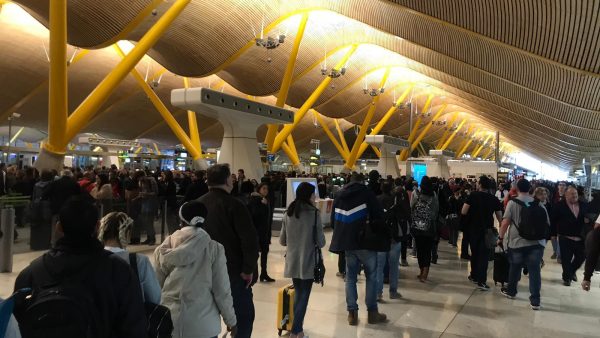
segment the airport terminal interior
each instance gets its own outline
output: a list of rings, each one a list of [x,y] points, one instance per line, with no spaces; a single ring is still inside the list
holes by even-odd
[[[160,295],[151,303],[169,311],[175,328],[165,335],[121,333],[115,313],[131,313],[131,308],[108,308],[116,304],[96,304],[103,311],[114,314],[86,324],[93,337],[600,337],[600,0],[0,0],[0,337],[60,337],[33,309],[46,290],[25,276],[41,258],[72,255],[78,259],[102,243],[114,256],[125,250],[138,254],[138,267],[124,271],[141,283],[143,298],[130,301],[139,303],[140,322],[156,323],[142,310],[150,302],[144,286],[151,277]],[[193,279],[213,275],[211,281],[197,281],[195,290],[165,272],[168,255],[204,235],[204,253],[222,261],[216,265],[196,249]],[[71,229],[64,211],[71,206],[83,224],[87,204],[95,211],[100,229],[94,229],[92,245],[78,245],[77,254],[64,249],[80,231]],[[546,215],[544,234],[524,235],[535,206]],[[322,227],[325,276],[322,284],[312,269],[319,262],[314,250]],[[309,265],[309,275],[290,273],[293,260]],[[116,225],[112,241],[104,237],[116,214],[124,220]],[[377,237],[378,250],[363,245],[369,235]],[[353,284],[358,291],[358,314],[352,309]],[[293,210],[320,210],[305,219]],[[255,319],[247,320],[250,303],[255,309]],[[313,286],[306,306],[306,280]],[[201,304],[213,312],[194,311]]]

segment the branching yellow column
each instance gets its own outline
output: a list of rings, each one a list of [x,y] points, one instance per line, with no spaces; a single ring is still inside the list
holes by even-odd
[[[339,124],[338,119],[334,119],[334,123],[340,139],[341,144],[343,147],[344,151],[348,154],[350,153],[350,150],[348,146],[343,132]]]
[[[466,145],[468,141],[475,133],[476,132],[473,132],[474,127],[472,124],[468,129],[465,135],[464,139],[460,144],[455,150],[456,155],[465,145]]]
[[[288,156],[292,161],[292,165],[296,166],[300,165],[300,162],[298,153],[293,136],[294,135],[290,134],[287,139],[287,143],[289,151],[288,150],[284,150]],[[291,151],[291,154],[288,152]]]
[[[307,22],[309,17],[309,13],[305,13],[302,17],[299,26],[286,68],[279,92],[276,104],[277,107],[284,107],[286,102],[290,86],[292,82],[295,65],[299,49],[305,30]],[[265,141],[267,145],[268,151],[272,151],[274,142],[279,128],[277,124],[269,124]]]
[[[468,149],[472,143],[473,142],[473,138],[469,138],[466,143],[462,146],[456,155],[456,159],[460,159]]]
[[[64,154],[69,139],[64,142],[64,136],[67,128],[68,106],[67,58],[67,0],[57,0],[51,2],[49,11],[50,25],[50,50],[49,55],[50,59],[49,90],[48,142],[43,146],[49,151],[56,154]]]
[[[381,152],[376,146],[372,145],[371,146],[371,147],[375,153],[380,159],[381,157]]]
[[[412,144],[413,141],[416,135],[416,133],[422,121],[422,117],[424,113],[429,107],[434,97],[435,96],[431,94],[428,98],[425,105],[424,105],[418,118],[413,128],[410,132],[408,139],[408,142]],[[407,150],[409,149],[404,149],[403,151],[402,149],[400,156],[400,160],[405,161],[410,155],[411,151]],[[412,107],[411,110],[410,114],[412,114]]]
[[[349,154],[336,139],[332,132],[330,130],[326,123],[318,112],[313,110],[314,116],[316,117],[317,121],[321,126],[323,130],[329,138],[336,148],[344,160],[347,160]],[[339,128],[338,131],[340,130]]]
[[[447,126],[446,129],[435,148],[436,149],[440,149],[443,144],[445,143],[451,132],[450,131],[450,130],[452,126],[458,118],[459,112],[455,112],[453,115],[453,116],[446,126]]]
[[[386,124],[396,111],[398,106],[404,101],[412,89],[414,85],[410,85],[404,92],[397,100],[393,106],[389,109],[381,120],[377,124],[373,129],[369,135],[377,135]],[[357,158],[361,158],[362,154],[367,150],[368,144],[364,142],[361,145]]]
[[[419,135],[411,145],[409,154],[413,152],[420,143],[427,133],[431,128],[433,124],[432,123],[428,123],[423,129]],[[437,120],[446,108],[447,106],[445,103],[437,112],[433,118],[432,117],[432,122]]]
[[[345,164],[345,169],[352,170],[358,157],[358,153],[366,135],[368,128],[375,113],[381,95],[378,95],[373,99],[371,107],[369,109],[361,126],[360,131],[356,139],[351,151]],[[390,73],[390,68],[387,68],[382,78],[380,83],[379,88],[384,88]]]
[[[487,159],[491,155],[494,150],[492,147],[488,147],[490,148],[483,154],[485,155],[482,155],[482,159]]]
[[[200,152],[202,151],[200,134],[199,131],[199,127],[197,121],[196,113],[188,110],[187,112],[190,138],[192,143]],[[190,87],[189,84],[189,79],[186,77],[184,77],[184,86],[186,89]]]
[[[285,125],[283,129],[280,131],[275,140],[272,152],[276,152],[280,149],[281,145],[287,138],[287,137],[295,128],[302,119],[306,113],[313,105],[329,85],[332,79],[331,77],[327,76],[309,97],[295,114],[293,123]],[[342,58],[334,68],[334,69],[339,71],[348,61],[349,59],[359,46],[355,44],[350,47],[348,52]]]
[[[485,146],[489,140],[492,136],[493,135],[488,135],[487,137],[482,144],[482,145],[477,148],[474,151],[471,155],[471,159],[472,158],[478,157],[477,156]]]
[[[197,149],[193,144],[191,140],[187,135],[184,130],[163,103],[157,95],[135,68],[132,68],[131,74],[143,90],[175,135],[192,156],[194,160],[199,160],[202,156],[201,150]],[[126,57],[118,45],[114,45],[118,53],[124,58]]]
[[[463,126],[466,122],[468,120],[464,119],[459,125],[457,128],[446,141],[443,145],[442,144],[441,150],[445,150],[451,143],[452,141]]]
[[[139,41],[129,53],[104,79],[68,118],[67,123],[67,129],[63,141],[63,146],[67,144],[87,123],[130,71],[134,69],[137,64],[145,54],[160,38],[173,22],[185,8],[189,4],[191,0],[177,0],[156,23]]]

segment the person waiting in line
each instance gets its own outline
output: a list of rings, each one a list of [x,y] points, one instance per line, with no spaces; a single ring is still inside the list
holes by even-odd
[[[59,212],[58,232],[61,236],[51,250],[35,260],[18,275],[14,287],[15,291],[25,288],[33,288],[32,297],[17,301],[15,305],[15,313],[24,337],[83,337],[91,331],[95,337],[128,337],[137,338],[147,337],[146,324],[146,317],[139,284],[133,272],[124,260],[104,249],[97,237],[98,223],[98,210],[90,200],[82,196],[75,196],[65,202]],[[49,296],[67,288],[72,291],[63,293],[62,298]],[[41,300],[36,296],[44,294],[48,297]],[[77,304],[79,308],[65,305]],[[50,334],[59,331],[59,336]],[[41,314],[35,311],[48,311]],[[70,303],[65,303],[65,297]]]
[[[588,205],[584,202],[580,202],[578,193],[576,188],[572,186],[566,189],[563,200],[554,206],[551,219],[553,239],[558,238],[559,245],[561,253],[561,262],[563,271],[562,276],[564,286],[570,286],[572,281],[577,281],[577,277],[576,273],[583,263],[585,259],[583,231],[586,223],[589,221],[585,217],[588,211]]]
[[[237,321],[233,305],[232,295],[227,270],[225,251],[224,246],[211,239],[207,232],[203,228],[207,215],[207,209],[203,204],[197,201],[183,203],[179,211],[179,216],[181,223],[181,228],[166,238],[164,242],[156,248],[154,255],[156,264],[155,268],[159,283],[162,287],[162,304],[170,309],[174,326],[173,337],[177,338],[192,337],[206,338],[215,337],[221,332],[221,317],[235,338],[237,333]]]
[[[129,233],[133,224],[133,220],[123,212],[112,212],[104,216],[100,221],[100,227],[98,233],[98,238],[104,244],[104,249],[109,251],[123,259],[130,264],[130,254],[126,249],[127,241]],[[142,295],[145,301],[155,304],[160,304],[161,289],[153,268],[148,257],[144,255],[136,254],[137,274],[141,285]]]
[[[364,186],[364,178],[363,174],[353,173],[349,182],[339,193],[333,204],[333,209],[331,223],[335,225],[329,251],[336,253],[345,251],[346,267],[346,284],[345,291],[349,325],[354,326],[358,325],[357,278],[361,264],[364,268],[366,279],[365,300],[368,313],[368,324],[375,324],[387,322],[387,315],[378,312],[376,279],[377,259],[377,252],[386,252],[390,250],[389,233],[383,224],[383,210],[372,190]]]
[[[305,338],[303,324],[314,279],[315,258],[315,244],[320,248],[325,247],[326,241],[322,227],[320,212],[315,206],[315,187],[307,182],[301,182],[296,191],[296,198],[290,205],[284,215],[281,232],[279,240],[280,244],[287,247],[285,258],[285,265],[284,276],[292,279],[295,291],[294,308],[294,318],[290,338]]]
[[[397,211],[396,216],[399,221],[399,225],[401,248],[400,247],[401,259],[401,266],[409,266],[407,259],[407,251],[408,247],[411,242],[410,230],[409,223],[410,225],[411,216],[410,199],[407,191],[405,188],[405,182],[399,179],[395,181],[396,188],[395,195],[395,202],[397,205]]]
[[[433,184],[428,176],[423,176],[419,190],[414,190],[411,202],[412,217],[411,226],[411,233],[415,241],[418,262],[420,270],[420,274],[416,277],[422,282],[425,282],[428,278],[432,257],[432,250],[434,243],[434,239],[437,233],[437,224],[439,208],[439,204],[437,195],[434,190]]]
[[[400,203],[397,203],[397,196],[393,194],[393,186],[388,182],[384,182],[381,188],[382,194],[376,197],[384,210],[384,220],[390,232],[390,250],[387,252],[377,252],[377,287],[378,301],[383,302],[383,293],[384,279],[389,276],[389,294],[390,299],[397,299],[402,297],[398,290],[398,286],[400,255],[402,230],[400,225],[401,219]],[[385,276],[384,266],[388,263],[389,275]]]
[[[176,192],[177,192],[177,188],[174,179],[173,171],[167,170],[162,172],[161,171],[161,175],[159,187],[160,195],[163,201],[166,201],[166,205],[167,209],[165,210],[166,214],[167,224],[169,233],[173,233],[179,228],[178,215],[178,204]]]
[[[516,298],[518,283],[521,277],[521,270],[525,265],[529,274],[530,305],[533,310],[539,310],[541,303],[541,264],[546,243],[546,239],[536,240],[527,240],[521,236],[517,227],[521,222],[521,206],[514,201],[510,201],[507,206],[501,225],[499,233],[498,246],[507,247],[510,265],[509,272],[509,278],[507,287],[501,289],[502,294],[511,299]],[[532,203],[538,203],[543,206],[541,200],[535,199],[528,194],[532,186],[529,181],[525,179],[520,179],[517,183],[517,188],[519,192],[517,199],[528,206]],[[549,227],[550,221],[546,211],[545,217]],[[544,188],[538,188],[541,192]]]
[[[251,214],[253,223],[258,234],[258,239],[260,255],[260,268],[261,266],[260,279],[261,282],[275,282],[275,280],[268,275],[267,268],[267,259],[271,242],[271,236],[272,214],[268,198],[269,192],[269,187],[267,183],[261,183],[256,187],[256,191],[251,193],[248,202],[248,208]]]
[[[495,228],[494,221],[494,215],[500,225],[502,221],[502,205],[495,196],[489,193],[491,185],[491,180],[486,176],[481,176],[477,185],[478,191],[472,192],[466,200],[461,211],[461,215],[468,217],[467,228],[471,251],[471,272],[468,278],[471,282],[476,283],[478,288],[483,291],[487,291],[490,289],[487,283],[487,274],[490,252],[494,246],[493,242],[491,248],[487,246],[485,238],[490,229]]]
[[[595,222],[593,230],[588,233],[585,244],[586,256],[584,275],[581,285],[583,290],[588,291],[590,290],[591,282],[591,278],[595,270],[598,266],[598,262],[600,258],[600,215]]]
[[[205,171],[198,170],[193,173],[191,178],[192,182],[187,188],[185,192],[184,202],[186,202],[200,198],[202,196],[208,192],[208,187],[205,181]]]
[[[107,214],[112,210],[113,202],[113,192],[112,187],[109,180],[109,176],[105,173],[101,173],[96,176],[96,182],[90,194],[96,201],[99,207],[102,207],[103,216]]]
[[[257,233],[253,225],[251,216],[244,204],[230,194],[234,185],[228,164],[220,164],[210,167],[207,171],[207,183],[210,191],[197,200],[205,205],[208,211],[207,219],[203,228],[210,236],[214,240],[223,245],[227,260],[227,267],[235,312],[237,319],[238,338],[250,338],[252,333],[255,314],[255,310],[253,301],[252,286],[254,279],[254,274],[257,269],[258,251]]]
[[[449,236],[449,243],[452,247],[457,248],[457,243],[459,235],[460,227],[460,222],[459,218],[461,214],[462,208],[464,202],[461,191],[459,186],[452,187],[453,193],[449,198],[448,203],[448,208],[447,223],[450,231]]]
[[[139,199],[141,207],[140,206],[139,223],[140,229],[146,230],[147,239],[140,244],[151,245],[156,244],[154,221],[158,208],[158,201],[157,190],[153,186],[154,178],[146,176],[139,180],[140,189],[137,198]]]

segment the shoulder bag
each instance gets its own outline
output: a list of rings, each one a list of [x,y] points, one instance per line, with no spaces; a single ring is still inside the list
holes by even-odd
[[[322,253],[321,249],[318,244],[317,237],[317,224],[318,210],[315,210],[315,216],[313,228],[313,238],[315,254],[314,280],[314,283],[324,285],[324,279],[326,270],[324,265]]]

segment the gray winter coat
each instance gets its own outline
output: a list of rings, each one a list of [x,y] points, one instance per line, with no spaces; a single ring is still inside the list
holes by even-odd
[[[281,245],[287,246],[287,252],[285,258],[285,265],[284,276],[287,278],[310,279],[314,279],[315,255],[315,248],[313,236],[315,217],[316,212],[316,221],[317,243],[320,248],[325,247],[326,242],[322,226],[320,213],[316,208],[303,205],[299,217],[284,215],[279,241]]]

